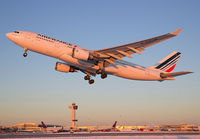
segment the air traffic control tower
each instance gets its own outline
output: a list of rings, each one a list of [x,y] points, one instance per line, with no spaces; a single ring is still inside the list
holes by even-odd
[[[71,103],[73,104],[68,107],[68,108],[72,109],[72,128],[76,127],[75,126],[75,122],[79,121],[75,118],[75,112],[78,108],[78,107],[75,103]]]

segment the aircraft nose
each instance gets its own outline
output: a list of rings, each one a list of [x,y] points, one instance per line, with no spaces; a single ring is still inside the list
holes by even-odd
[[[7,33],[6,36],[7,38],[11,40],[11,33]]]

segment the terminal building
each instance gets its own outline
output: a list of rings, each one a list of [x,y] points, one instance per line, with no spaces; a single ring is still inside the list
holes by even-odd
[[[5,128],[9,130],[9,131],[20,132],[55,132],[63,128],[61,125],[47,125],[49,124],[45,125],[48,127],[44,128],[40,125],[42,124],[30,123],[20,123],[22,124],[18,124],[4,127]]]
[[[38,124],[32,123],[23,123],[19,124],[5,127],[12,130],[21,131],[28,131],[26,132],[31,131],[41,131],[41,129],[42,128],[38,127]]]

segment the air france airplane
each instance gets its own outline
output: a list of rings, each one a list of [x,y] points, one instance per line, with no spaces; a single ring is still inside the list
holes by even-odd
[[[163,41],[178,35],[182,29],[178,29],[170,33],[148,39],[127,44],[109,48],[97,50],[90,50],[62,41],[40,34],[26,31],[16,31],[6,34],[7,38],[24,49],[24,54],[22,55],[26,58],[28,50],[59,59],[59,60],[63,61],[55,63],[55,70],[66,73],[70,72],[74,72],[81,71],[87,75],[83,79],[88,80],[89,84],[93,84],[94,80],[90,77],[100,74],[102,79],[106,78],[108,74],[128,79],[137,80],[153,81],[174,80],[174,77],[177,76],[187,74],[192,72],[188,71],[176,72],[172,72],[174,69],[181,54],[182,53],[176,51],[172,53],[162,60],[155,65],[150,67],[144,67],[125,61],[121,58],[126,57],[132,58],[131,54],[142,54],[141,52],[146,48]]]

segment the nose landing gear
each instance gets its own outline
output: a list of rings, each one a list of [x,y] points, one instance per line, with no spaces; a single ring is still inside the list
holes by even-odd
[[[26,56],[29,54],[25,53],[23,55],[24,57],[28,57]]]
[[[27,53],[28,49],[26,48],[24,48],[24,51],[23,56],[26,57],[27,57],[28,54]]]

